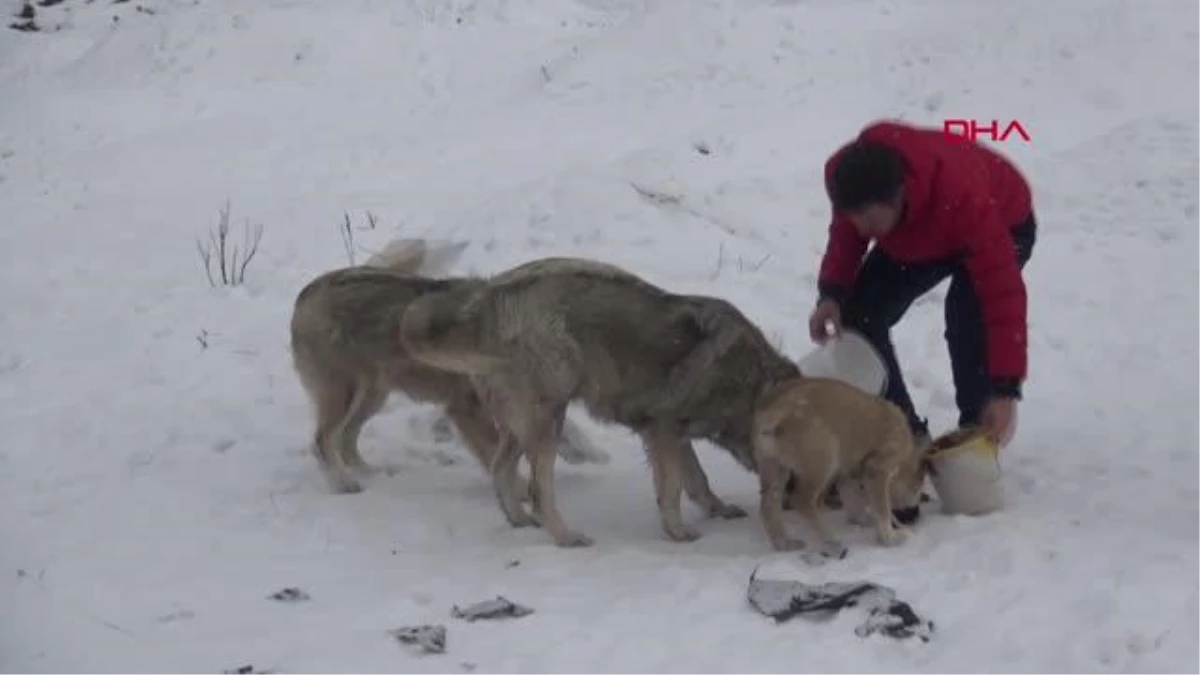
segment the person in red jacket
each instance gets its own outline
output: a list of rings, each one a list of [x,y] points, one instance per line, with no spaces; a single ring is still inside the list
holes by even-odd
[[[1018,169],[999,153],[975,142],[937,130],[888,121],[869,124],[858,137],[835,152],[825,164],[826,189],[833,209],[828,241],[818,276],[818,302],[810,318],[810,335],[819,344],[845,327],[857,330],[876,348],[887,365],[887,398],[906,412],[915,437],[928,442],[927,422],[917,415],[900,370],[889,333],[914,301],[948,278],[950,282],[945,301],[945,338],[948,344],[960,426],[979,425],[998,442],[1004,442],[1011,431],[1027,370],[1027,294],[1022,272],[1031,255],[1037,233],[1030,188]]]

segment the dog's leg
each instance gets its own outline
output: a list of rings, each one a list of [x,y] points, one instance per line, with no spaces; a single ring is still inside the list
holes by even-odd
[[[864,478],[871,510],[874,517],[879,543],[885,546],[894,546],[902,544],[905,540],[907,533],[894,525],[891,507],[890,492],[891,483],[897,472],[897,468],[892,464],[883,464],[873,459],[868,461],[864,467]]]
[[[854,477],[846,477],[836,482],[849,523],[861,526],[874,524],[874,518],[865,493],[866,488],[861,478]]]
[[[522,447],[515,435],[507,431],[502,431],[490,468],[493,487],[502,511],[511,525],[516,528],[534,526],[538,525],[538,521],[523,508],[518,483],[517,469],[522,453]]]
[[[821,517],[827,488],[833,478],[836,470],[835,448],[828,448],[825,455],[813,455],[807,465],[808,474],[796,473],[796,490],[795,497],[798,512],[821,541],[829,547],[836,548],[844,547],[841,543],[825,526]],[[829,442],[836,442],[832,438]],[[822,451],[814,449],[816,453]]]
[[[444,409],[445,415],[456,428],[467,448],[489,475],[500,441],[499,434],[494,423],[484,409],[477,396],[473,392],[453,399]],[[530,492],[530,483],[518,473],[515,477],[517,493],[528,496]]]
[[[522,495],[528,495],[530,489],[520,486],[518,468],[522,455],[527,454],[522,425],[524,420],[521,407],[507,390],[483,377],[472,381],[476,392],[462,401],[458,409],[462,414],[458,419],[466,422],[465,429],[470,429],[476,441],[482,443],[494,432],[496,440],[492,452],[489,470],[494,490],[502,512],[512,527],[530,527],[540,523],[522,507]],[[481,461],[488,451],[484,445],[471,445]],[[490,421],[491,432],[484,432],[485,421]]]
[[[454,397],[444,408],[445,415],[456,428],[468,449],[486,471],[491,467],[500,441],[495,425],[487,415],[474,391]]]
[[[358,441],[365,424],[381,410],[389,394],[387,383],[378,379],[367,381],[360,381],[355,388],[362,394],[356,397],[342,424],[340,448],[342,463],[350,469],[362,474],[371,474],[374,470],[362,458],[358,448]]]
[[[334,493],[356,493],[362,490],[360,483],[355,479],[344,464],[339,446],[343,439],[342,428],[360,393],[352,382],[326,381],[309,383],[310,378],[306,378],[306,386],[311,393],[316,409],[317,424],[314,436],[313,451],[323,475]]]
[[[684,523],[681,512],[681,502],[685,472],[682,459],[684,441],[673,434],[656,431],[642,434],[645,448],[650,460],[655,488],[656,500],[663,530],[670,539],[681,542],[694,541],[700,537],[699,532]]]
[[[591,538],[568,527],[557,509],[554,482],[554,469],[565,411],[565,407],[531,406],[528,411],[524,430],[529,441],[525,444],[531,469],[532,484],[531,493],[535,517],[560,547],[586,547],[594,543]]]
[[[837,510],[843,508],[843,502],[838,492],[840,488],[838,483],[834,483],[826,493],[824,499],[824,505],[826,509]],[[785,493],[784,509],[796,511],[800,509],[795,496],[795,479],[789,476]]]
[[[690,500],[706,512],[709,517],[718,517],[726,519],[736,519],[746,517],[748,513],[741,507],[723,502],[712,490],[706,475],[699,461],[693,443],[685,440],[682,444],[681,460],[682,464],[684,489]]]
[[[792,551],[804,548],[806,544],[801,540],[792,538],[788,533],[782,519],[784,494],[788,473],[783,466],[774,458],[760,456],[757,461],[760,484],[760,516],[772,547],[777,551]]]

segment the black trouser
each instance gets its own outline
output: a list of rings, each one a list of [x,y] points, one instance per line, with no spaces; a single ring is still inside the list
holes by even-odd
[[[879,352],[887,367],[887,389],[884,396],[905,411],[915,434],[927,431],[925,423],[916,413],[902,376],[889,331],[903,316],[914,301],[949,277],[950,282],[945,301],[945,337],[948,345],[960,425],[977,424],[983,408],[991,394],[991,381],[987,373],[986,334],[980,304],[967,270],[960,258],[917,264],[901,264],[876,248],[867,255],[860,268],[851,293],[842,306],[842,322],[845,327],[859,331]],[[1023,269],[1031,256],[1036,237],[1036,220],[1032,216],[1011,231],[1019,266]]]

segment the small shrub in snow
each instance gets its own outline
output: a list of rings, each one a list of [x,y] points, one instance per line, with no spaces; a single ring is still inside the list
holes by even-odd
[[[210,231],[208,241],[197,239],[197,249],[210,285],[215,287],[219,279],[221,285],[232,286],[240,285],[244,282],[247,268],[257,251],[263,234],[263,224],[258,224],[251,228],[249,222],[245,224],[242,248],[229,243],[229,226],[230,206],[228,200],[221,210],[218,224],[215,230]],[[214,276],[214,266],[218,275]]]

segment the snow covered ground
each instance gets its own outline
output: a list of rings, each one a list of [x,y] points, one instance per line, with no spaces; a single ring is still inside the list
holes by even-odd
[[[1194,671],[1198,670],[1197,4],[1191,0],[921,0],[407,0],[141,0],[120,4],[69,0],[37,12],[44,33],[0,30],[0,644],[0,670],[215,671],[250,664],[263,671]],[[308,451],[310,410],[288,362],[287,323],[295,293],[313,275],[348,262],[338,227],[349,212],[361,258],[397,235],[469,240],[456,271],[488,272],[549,253],[584,255],[618,263],[674,290],[718,294],[735,302],[797,358],[810,349],[804,327],[827,220],[820,175],[824,157],[871,119],[1019,118],[1034,140],[1004,144],[1033,180],[1042,230],[1031,264],[1031,372],[1018,440],[1003,455],[1010,508],[982,519],[928,515],[906,547],[886,551],[855,531],[849,559],[817,569],[770,550],[757,518],[757,482],[709,445],[700,450],[718,493],[753,511],[745,521],[698,521],[704,538],[682,545],[662,539],[642,452],[627,431],[583,423],[612,456],[610,465],[559,466],[560,505],[568,521],[598,540],[592,549],[557,550],[543,531],[509,529],[480,470],[456,442],[437,439],[434,410],[396,398],[363,436],[367,460],[399,467],[355,496],[329,494]],[[854,636],[855,618],[773,625],[746,606],[746,578],[761,563],[764,575],[822,581],[865,579],[889,585],[938,625],[930,644]],[[940,431],[955,417],[937,291],[896,332],[916,400]],[[229,198],[236,238],[247,220],[265,227],[243,287],[210,289],[195,251]],[[498,595],[535,608],[534,615],[501,623],[452,621],[450,607]],[[392,641],[386,630],[429,621],[449,626],[448,654],[422,657]],[[265,598],[285,585],[305,589],[311,601],[284,605]]]

